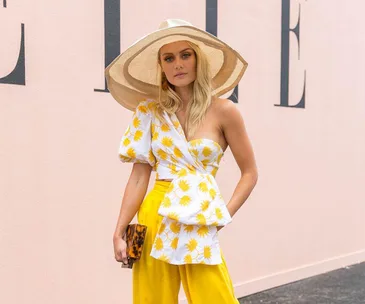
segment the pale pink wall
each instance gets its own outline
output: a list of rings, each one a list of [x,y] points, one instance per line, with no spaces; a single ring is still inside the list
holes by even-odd
[[[131,115],[107,94],[93,92],[104,87],[104,39],[103,1],[7,1],[7,8],[0,7],[0,79],[13,70],[19,51],[20,23],[25,23],[26,73],[26,86],[0,84],[0,168],[0,303],[131,303],[131,275],[114,260],[112,238],[123,192],[131,167],[120,163],[117,156],[119,141]],[[298,104],[303,88],[304,69],[307,74],[306,109],[275,107],[280,103],[281,1],[232,0],[219,2],[218,35],[241,53],[250,65],[241,82],[239,103],[254,149],[259,171],[259,182],[250,197],[229,226],[221,231],[221,241],[238,297],[322,272],[365,260],[364,187],[365,173],[365,90],[363,86],[365,79],[364,1],[291,1],[291,25],[295,27],[300,2],[301,6],[300,61],[295,37],[291,33],[289,104]],[[200,27],[205,28],[205,1],[160,1],[123,1],[121,21],[122,31],[122,49],[158,26],[159,22],[167,18],[183,18]],[[239,177],[239,171],[228,149],[216,177],[225,199],[229,200]]]

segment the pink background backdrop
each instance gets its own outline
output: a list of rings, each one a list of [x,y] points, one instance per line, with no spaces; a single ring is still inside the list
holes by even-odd
[[[93,92],[104,87],[104,26],[103,1],[8,1],[6,9],[0,6],[0,78],[5,77],[15,68],[20,46],[20,24],[25,23],[26,86],[0,84],[0,303],[110,303],[131,303],[131,274],[114,260],[112,238],[125,185],[132,165],[120,163],[117,153],[120,139],[133,113],[124,109],[107,93]],[[254,150],[259,172],[258,184],[231,224],[221,231],[221,242],[238,297],[365,260],[365,187],[365,101],[365,52],[364,17],[365,3],[361,1],[291,1],[291,26],[295,27],[301,5],[300,60],[295,36],[290,33],[290,63],[289,104],[296,105],[302,95],[305,69],[306,73],[306,109],[273,106],[280,103],[281,1],[223,0],[218,2],[218,36],[240,52],[249,65],[239,87],[239,104]],[[139,1],[123,1],[121,5],[121,46],[123,50],[141,36],[156,29],[161,21],[168,18],[181,18],[205,29],[205,1]],[[217,175],[217,181],[227,202],[238,181],[240,172],[228,148]],[[185,304],[183,291],[179,297]]]

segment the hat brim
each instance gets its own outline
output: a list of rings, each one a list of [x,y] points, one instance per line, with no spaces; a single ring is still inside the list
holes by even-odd
[[[132,111],[136,108],[140,101],[149,98],[155,99],[158,98],[159,87],[158,82],[158,51],[164,45],[171,42],[185,40],[190,41],[198,45],[207,56],[209,62],[211,67],[213,91],[212,94],[219,96],[224,94],[233,89],[238,83],[242,77],[248,65],[241,55],[221,40],[207,32],[193,26],[178,26],[159,30],[141,38],[112,61],[105,70],[105,74],[108,88],[113,97],[123,106]]]

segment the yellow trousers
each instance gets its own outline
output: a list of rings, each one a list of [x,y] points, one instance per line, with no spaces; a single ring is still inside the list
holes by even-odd
[[[189,304],[237,304],[240,302],[235,298],[232,282],[228,272],[225,260],[222,253],[222,263],[218,265],[190,264],[182,265],[174,265],[155,259],[149,255],[151,250],[154,239],[160,225],[162,218],[157,212],[164,195],[169,186],[170,182],[156,180],[153,189],[146,195],[138,212],[138,222],[148,227],[141,259],[133,265],[133,304],[177,304],[181,282],[182,284]]]

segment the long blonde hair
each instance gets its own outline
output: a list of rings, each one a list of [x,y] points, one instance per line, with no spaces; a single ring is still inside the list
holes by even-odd
[[[191,48],[194,50],[196,58],[196,78],[193,84],[193,92],[192,97],[188,104],[187,111],[187,117],[185,126],[182,126],[188,139],[193,135],[198,127],[204,119],[207,110],[211,103],[212,97],[212,80],[209,62],[204,52],[200,48],[199,46],[191,42],[187,41]],[[166,78],[164,79],[161,67],[160,54],[159,52],[158,56],[159,70],[158,74],[159,84],[159,99],[156,103],[155,114],[162,122],[166,122],[163,116],[163,111],[166,111],[170,115],[181,109],[183,105],[183,103],[181,99],[174,89],[174,86],[168,82]],[[166,90],[163,90],[163,81],[167,82],[168,85]]]

